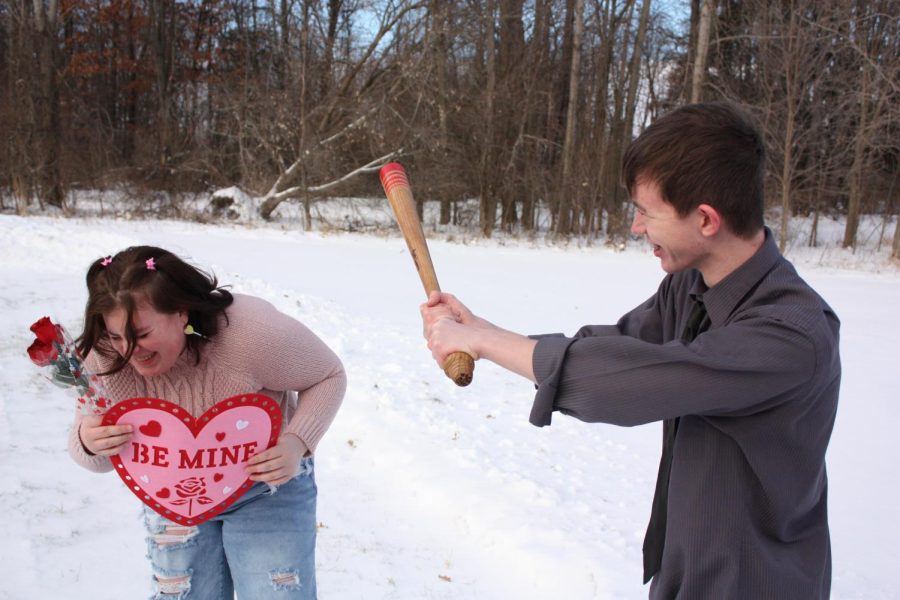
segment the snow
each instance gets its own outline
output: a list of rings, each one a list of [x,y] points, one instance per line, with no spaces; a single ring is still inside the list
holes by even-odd
[[[319,493],[317,571],[321,599],[455,599],[642,598],[641,547],[659,459],[659,424],[630,428],[584,424],[557,414],[551,427],[537,429],[527,423],[534,387],[489,363],[477,362],[473,385],[455,387],[433,363],[422,339],[418,307],[424,296],[403,241],[397,236],[307,232],[275,225],[206,225],[180,222],[0,216],[0,470],[0,508],[6,516],[0,555],[0,598],[122,599],[149,596],[150,576],[138,503],[114,474],[94,475],[74,465],[65,451],[74,398],[47,383],[23,352],[31,341],[30,324],[45,314],[79,332],[85,296],[83,276],[91,260],[137,243],[161,245],[211,270],[235,291],[258,295],[305,323],[341,356],[350,378],[346,401],[316,454]],[[897,351],[891,349],[900,331],[900,272],[882,255],[804,249],[802,224],[790,247],[800,271],[842,318],[843,386],[837,421],[828,456],[835,599],[900,598],[890,577],[900,560],[900,493]],[[571,333],[582,324],[610,322],[654,292],[661,275],[656,261],[640,243],[620,252],[584,245],[556,246],[508,239],[454,243],[435,238],[430,247],[444,289],[455,293],[479,314],[509,328],[528,333],[559,331]],[[839,230],[820,223],[827,244]]]

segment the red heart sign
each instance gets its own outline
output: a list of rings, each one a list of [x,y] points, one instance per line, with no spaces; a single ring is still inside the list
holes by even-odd
[[[222,400],[196,419],[184,409],[169,401],[152,398],[133,398],[117,403],[104,416],[103,425],[131,424],[134,432],[126,450],[110,458],[117,473],[129,489],[145,504],[164,517],[184,525],[195,525],[210,519],[230,506],[248,490],[253,483],[243,471],[250,457],[274,445],[278,439],[282,416],[278,404],[267,396],[260,394],[246,394]]]

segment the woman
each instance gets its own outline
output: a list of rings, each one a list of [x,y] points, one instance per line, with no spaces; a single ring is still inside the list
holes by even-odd
[[[313,453],[341,403],[347,383],[338,357],[301,323],[281,313],[265,300],[231,293],[217,286],[217,281],[164,249],[141,245],[93,262],[86,277],[89,294],[79,348],[89,367],[101,375],[110,399],[115,402],[132,397],[156,397],[174,402],[197,417],[220,400],[243,393],[258,392],[275,399],[285,415],[278,443],[248,460],[248,476],[256,483],[228,509],[200,525],[185,528],[144,507],[156,598],[231,599],[236,591],[241,600],[315,598],[316,486],[313,473]],[[130,426],[101,426],[101,417],[77,416],[71,431],[69,449],[74,460],[91,471],[104,472],[113,469],[109,457],[125,449],[132,435]]]

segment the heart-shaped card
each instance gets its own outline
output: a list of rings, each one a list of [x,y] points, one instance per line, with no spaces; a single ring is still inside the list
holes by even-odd
[[[197,418],[172,402],[154,398],[133,398],[117,403],[104,416],[103,425],[132,424],[133,433],[125,451],[111,457],[115,470],[127,487],[145,504],[167,519],[186,525],[199,524],[222,512],[248,490],[253,483],[245,474],[245,464],[250,457],[276,444],[280,430],[282,415],[279,405],[267,396],[260,394],[245,394],[222,400]]]

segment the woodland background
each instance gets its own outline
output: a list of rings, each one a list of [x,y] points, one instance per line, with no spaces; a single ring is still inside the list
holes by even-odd
[[[55,206],[70,214],[72,193],[83,189],[121,189],[150,214],[182,217],[184,197],[234,185],[257,197],[259,216],[270,219],[280,202],[296,202],[305,208],[305,227],[311,227],[311,205],[331,196],[375,196],[381,193],[373,173],[387,160],[401,160],[409,169],[418,201],[440,202],[440,223],[467,226],[489,237],[493,232],[528,233],[542,227],[553,236],[619,240],[627,236],[631,208],[619,181],[620,158],[629,141],[659,114],[686,102],[727,99],[748,105],[763,129],[769,149],[767,199],[783,244],[791,216],[812,217],[808,243],[816,246],[818,218],[838,218],[846,223],[842,246],[856,246],[861,214],[880,215],[882,236],[893,234],[893,256],[900,258],[900,239],[894,221],[900,209],[900,1],[883,0],[289,0],[0,0],[0,210],[22,214]]]

